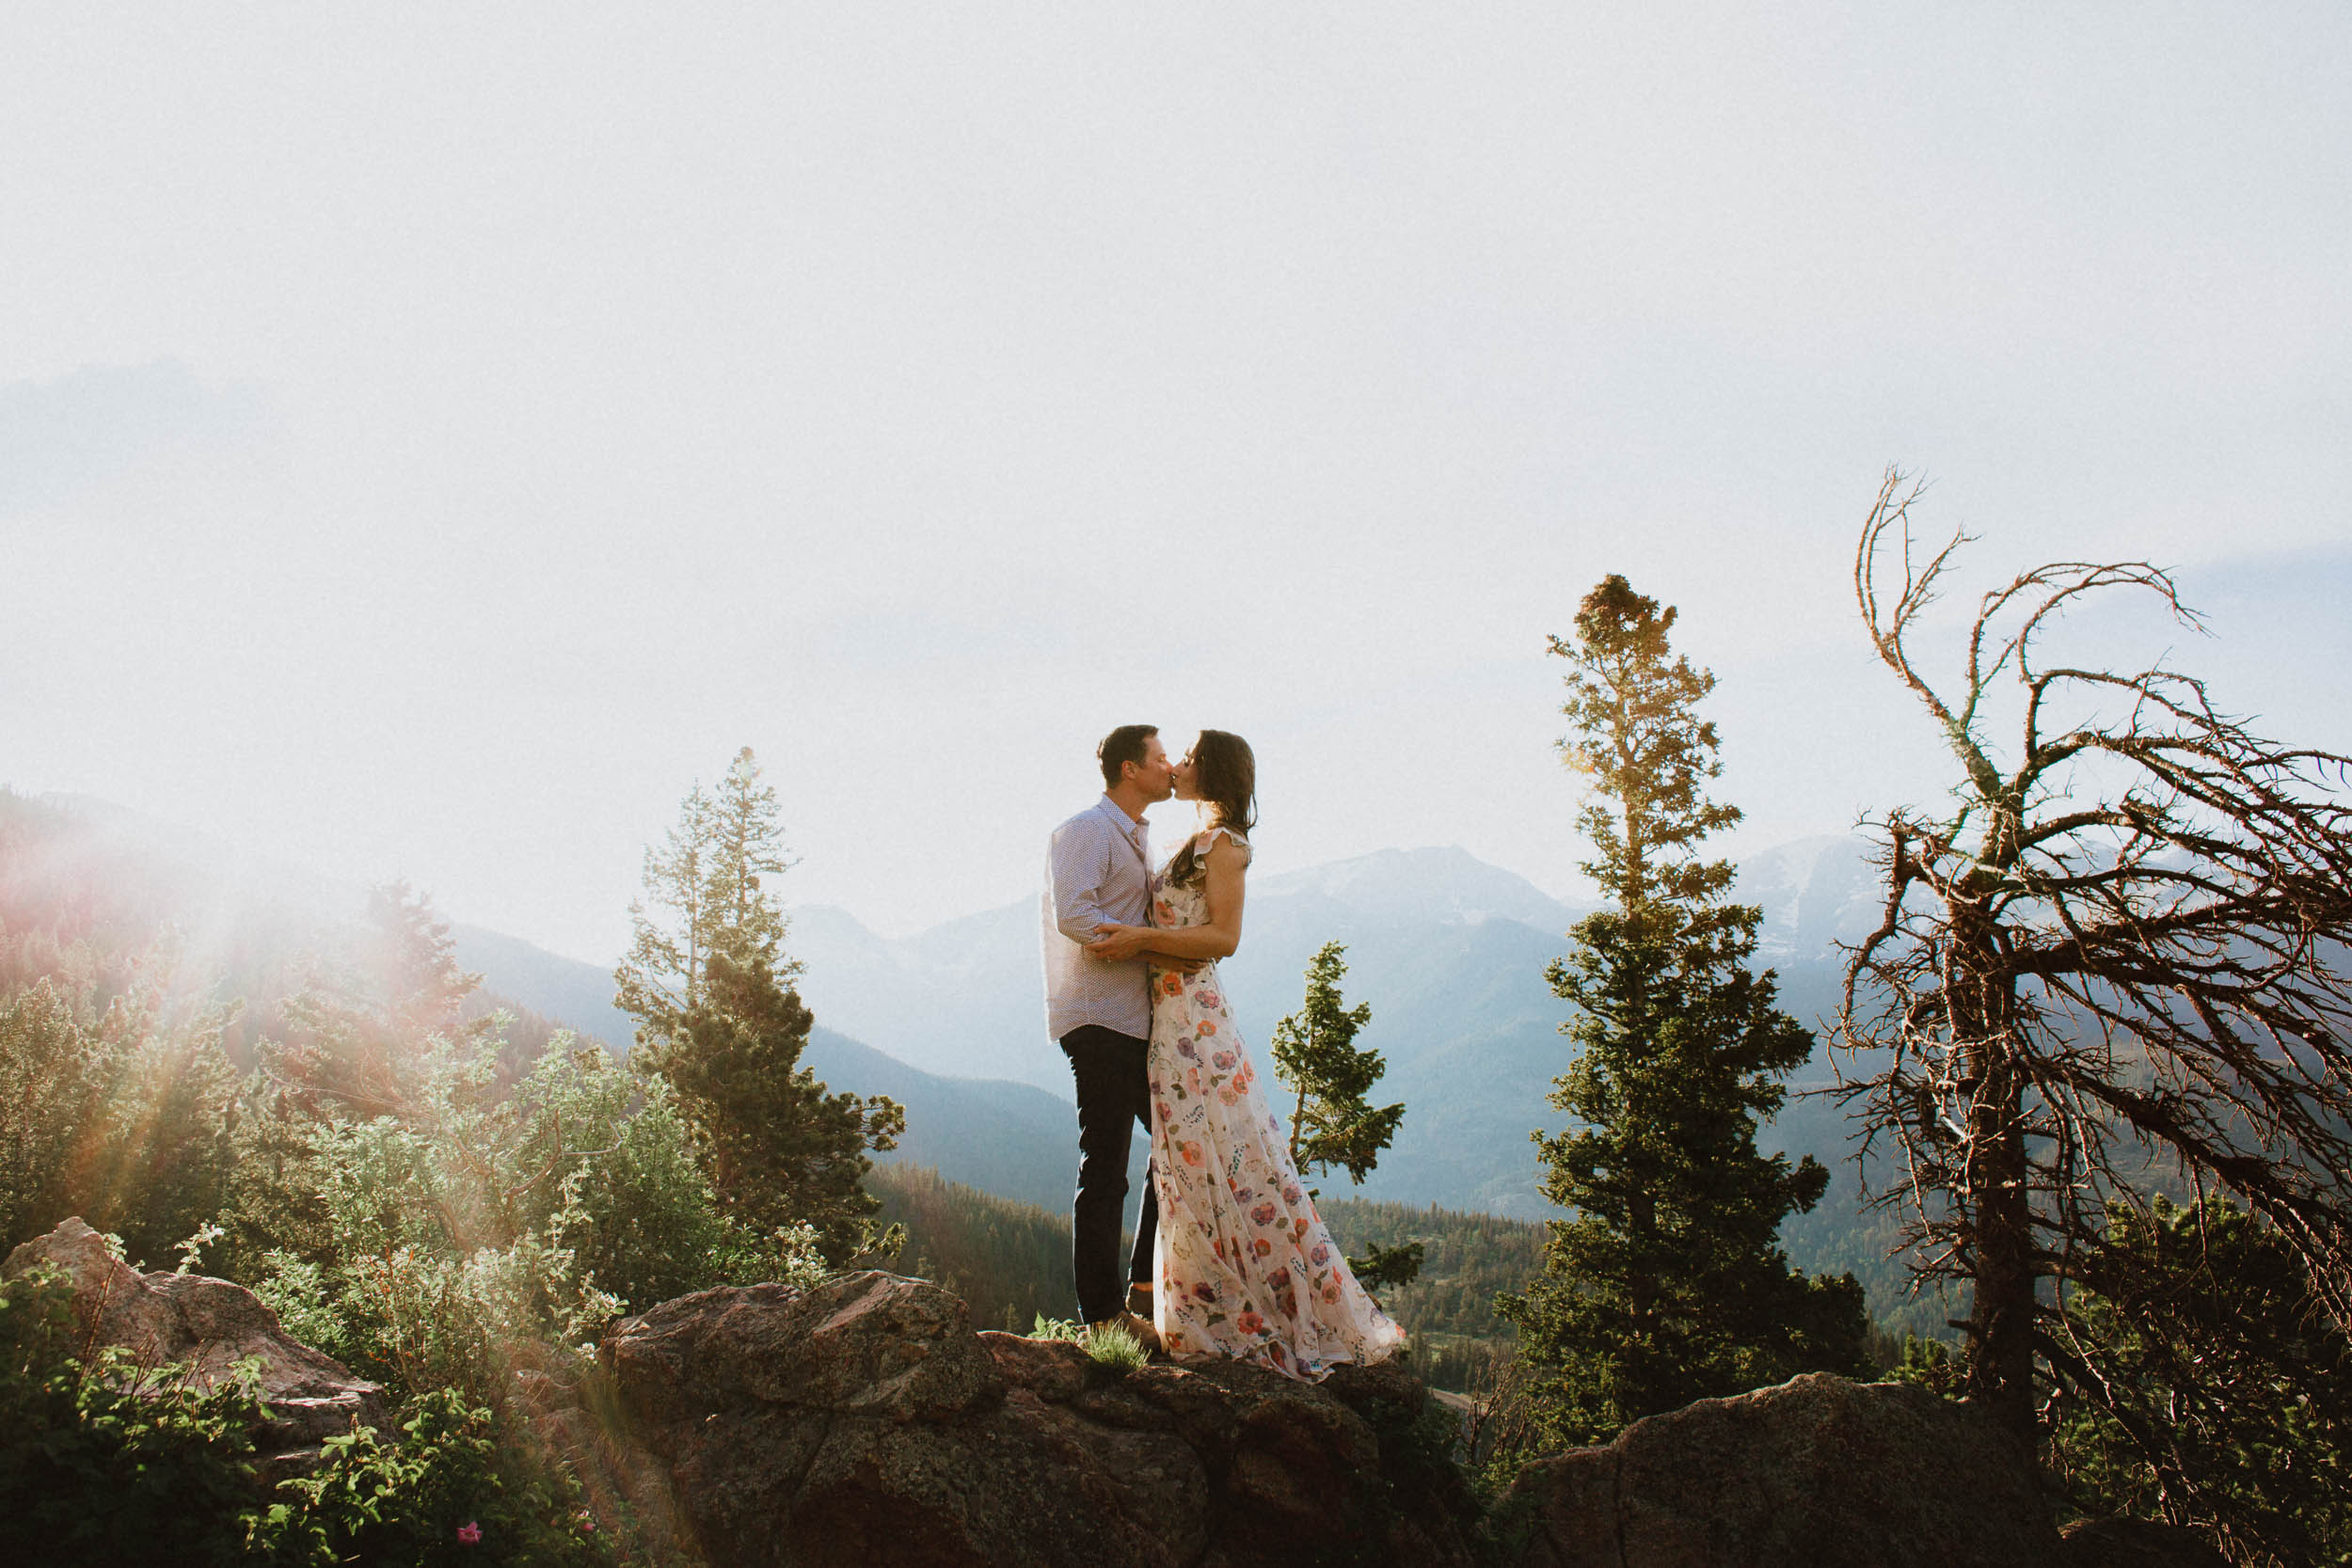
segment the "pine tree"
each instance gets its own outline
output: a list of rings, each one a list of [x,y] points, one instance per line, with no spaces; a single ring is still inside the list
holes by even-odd
[[[740,965],[763,966],[783,979],[798,974],[801,965],[785,958],[781,949],[787,923],[763,879],[781,876],[794,863],[782,851],[777,792],[762,781],[762,769],[749,746],[736,754],[708,806],[709,853],[707,869],[707,893],[700,904],[707,927],[700,944],[705,952],[723,950]]]
[[[1564,1027],[1580,1050],[1549,1101],[1574,1119],[1562,1134],[1537,1133],[1548,1198],[1572,1213],[1549,1224],[1545,1274],[1501,1306],[1517,1326],[1546,1438],[1562,1444],[1599,1441],[1630,1421],[1692,1402],[1774,1383],[1804,1370],[1858,1371],[1866,1320],[1853,1279],[1813,1279],[1790,1268],[1775,1239],[1784,1217],[1818,1203],[1828,1177],[1817,1161],[1759,1153],[1755,1132],[1783,1101],[1782,1076],[1809,1058],[1812,1036],[1775,1005],[1774,975],[1750,973],[1760,911],[1727,901],[1733,865],[1701,857],[1700,840],[1739,821],[1738,809],[1707,799],[1705,784],[1720,773],[1715,728],[1693,711],[1715,681],[1669,647],[1675,615],[1612,575],[1582,601],[1572,640],[1551,639],[1551,652],[1569,660],[1565,761],[1591,780],[1592,797],[1578,820],[1597,853],[1584,867],[1610,902],[1571,930],[1575,950],[1547,971],[1556,993],[1579,1011]]]
[[[641,1020],[640,1038],[665,1030],[700,1001],[710,925],[708,911],[712,880],[708,864],[714,838],[714,807],[710,797],[697,783],[681,802],[680,820],[666,832],[663,846],[645,849],[641,876],[644,895],[629,905],[633,934],[629,952],[615,971],[616,1006]],[[647,910],[671,911],[666,921]]]
[[[903,1109],[888,1099],[833,1092],[800,1062],[813,1020],[804,1004],[764,965],[738,963],[723,946],[709,953],[701,1000],[682,1016],[672,1032],[646,1045],[650,1067],[670,1084],[696,1137],[711,1184],[730,1217],[759,1236],[800,1223],[813,1227],[825,1259],[837,1264],[870,1243],[866,1221],[881,1206],[861,1184],[871,1164],[866,1151],[891,1149],[904,1126]]]
[[[827,1259],[839,1263],[868,1242],[867,1219],[880,1206],[862,1187],[870,1151],[889,1150],[905,1125],[902,1108],[887,1098],[831,1093],[800,1061],[814,1019],[790,982],[801,967],[781,949],[787,926],[771,879],[791,863],[782,847],[776,799],[750,748],[736,755],[715,795],[696,785],[682,801],[680,820],[644,861],[645,899],[631,905],[637,934],[629,957],[616,971],[616,1006],[640,1020],[634,1066],[666,1079],[695,1134],[698,1155],[731,1220],[760,1235],[801,1223],[814,1227]],[[667,925],[646,914],[645,902],[673,912]]]
[[[1278,1022],[1271,1038],[1277,1072],[1295,1092],[1290,1145],[1293,1164],[1304,1176],[1343,1167],[1359,1185],[1392,1140],[1406,1108],[1400,1102],[1375,1109],[1367,1098],[1386,1069],[1379,1053],[1357,1049],[1352,1042],[1372,1018],[1368,1003],[1346,1007],[1339,985],[1346,972],[1344,944],[1330,941],[1310,961],[1303,1009]],[[1367,1288],[1406,1284],[1417,1275],[1423,1257],[1422,1243],[1415,1242],[1391,1247],[1372,1246],[1363,1259],[1349,1259],[1351,1268]]]
[[[1337,1167],[1345,1167],[1352,1180],[1359,1184],[1392,1139],[1406,1109],[1402,1102],[1376,1109],[1365,1098],[1386,1069],[1378,1053],[1355,1048],[1352,1041],[1372,1019],[1368,1003],[1346,1008],[1338,985],[1346,973],[1343,945],[1333,941],[1323,945],[1309,964],[1303,1009],[1278,1022],[1272,1033],[1272,1052],[1279,1076],[1295,1091],[1290,1146],[1294,1165],[1304,1175]]]
[[[750,747],[736,754],[714,794],[697,784],[681,801],[680,817],[659,848],[647,847],[642,873],[643,895],[629,905],[634,935],[628,956],[615,971],[616,1005],[659,1033],[702,1002],[711,953],[724,950],[741,966],[762,967],[787,982],[801,968],[782,952],[788,925],[770,882],[794,863],[782,849],[778,800]]]

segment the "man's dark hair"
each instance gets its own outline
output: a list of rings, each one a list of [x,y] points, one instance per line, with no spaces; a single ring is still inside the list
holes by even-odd
[[[1127,763],[1143,764],[1146,757],[1146,743],[1159,733],[1155,725],[1129,724],[1115,728],[1101,743],[1097,752],[1106,789],[1116,787],[1120,781],[1122,765]]]

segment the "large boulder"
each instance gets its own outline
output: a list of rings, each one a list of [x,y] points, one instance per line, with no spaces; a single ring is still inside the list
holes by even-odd
[[[1317,1386],[1235,1363],[1153,1365],[1125,1375],[1096,1365],[1075,1345],[972,1330],[962,1302],[930,1282],[864,1272],[803,1292],[774,1285],[700,1291],[616,1324],[601,1344],[601,1361],[641,1439],[667,1465],[678,1511],[715,1568],[1036,1565],[1240,1568],[1330,1560],[1467,1566],[1473,1505],[1443,1455],[1450,1427],[1401,1368],[1345,1369]]]
[[[1551,1456],[1523,1469],[1497,1509],[1492,1526],[1512,1568],[2036,1568],[2060,1560],[2059,1536],[2027,1455],[1978,1413],[1915,1387],[1887,1384],[1862,1385],[1818,1372],[1736,1398],[1709,1400],[1633,1424],[1608,1446]]]
[[[69,1218],[46,1234],[17,1246],[0,1268],[0,1277],[19,1279],[44,1266],[56,1271],[70,1292],[77,1338],[87,1346],[119,1345],[144,1365],[182,1364],[196,1382],[210,1387],[230,1377],[242,1360],[258,1362],[258,1386],[275,1419],[254,1434],[269,1473],[298,1471],[315,1458],[322,1440],[363,1425],[382,1429],[388,1422],[380,1386],[355,1376],[340,1363],[285,1335],[273,1311],[244,1288],[218,1278],[162,1272],[140,1274],[113,1254],[105,1240],[78,1218]]]

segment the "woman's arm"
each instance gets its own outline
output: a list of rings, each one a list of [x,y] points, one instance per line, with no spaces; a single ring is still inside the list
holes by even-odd
[[[1173,958],[1215,960],[1237,951],[1242,930],[1246,854],[1227,837],[1220,834],[1204,858],[1206,901],[1209,918],[1205,924],[1177,928],[1110,925],[1086,951],[1110,960],[1145,953]]]

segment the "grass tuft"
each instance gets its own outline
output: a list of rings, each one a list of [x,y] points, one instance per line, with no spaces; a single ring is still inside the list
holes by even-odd
[[[1123,1323],[1110,1323],[1095,1326],[1087,1333],[1085,1344],[1089,1355],[1096,1364],[1124,1374],[1139,1370],[1148,1361],[1148,1354],[1138,1337]]]

